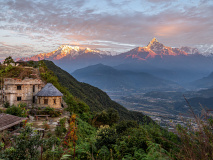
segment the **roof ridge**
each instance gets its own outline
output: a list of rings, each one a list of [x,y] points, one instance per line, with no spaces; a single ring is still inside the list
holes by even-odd
[[[47,83],[36,95],[36,96],[40,96],[40,97],[44,96],[48,97],[59,96],[63,96],[63,94],[51,83]]]

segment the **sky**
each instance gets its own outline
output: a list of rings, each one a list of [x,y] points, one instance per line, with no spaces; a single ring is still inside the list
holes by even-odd
[[[121,0],[0,0],[0,60],[11,55],[13,58],[22,57],[26,57],[41,53],[45,53],[53,51],[63,44],[93,48],[121,53],[139,46],[146,46],[153,37],[155,37],[166,46],[177,47],[185,46],[196,47],[202,51],[212,47],[213,48],[213,0]]]

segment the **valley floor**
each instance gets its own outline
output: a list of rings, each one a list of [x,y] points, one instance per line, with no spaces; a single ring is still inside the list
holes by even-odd
[[[181,100],[176,101],[172,99],[168,99],[158,98],[148,97],[144,96],[144,93],[132,93],[131,95],[123,93],[115,92],[107,92],[111,99],[117,102],[125,107],[129,110],[137,111],[149,116],[156,122],[161,126],[168,129],[170,131],[175,131],[175,126],[178,124],[185,126],[189,124],[189,122],[190,122],[193,128],[197,130],[197,125],[194,121],[190,111],[184,112],[179,111],[175,108],[174,104]],[[188,109],[187,105],[183,106]]]

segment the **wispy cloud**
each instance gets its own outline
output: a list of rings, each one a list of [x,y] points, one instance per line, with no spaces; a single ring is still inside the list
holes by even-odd
[[[190,1],[175,1],[165,0],[161,1],[153,0],[136,1],[124,0],[114,0],[96,1],[98,0],[52,1],[48,0],[44,1],[38,0],[34,1],[28,0],[7,0],[0,2],[0,36],[1,34],[0,42],[9,44],[10,46],[19,47],[19,49],[15,51],[10,47],[1,46],[0,53],[4,52],[8,54],[14,52],[22,54],[31,50],[30,54],[34,54],[41,50],[45,52],[56,49],[51,47],[66,43],[70,43],[74,42],[80,45],[87,45],[92,47],[101,48],[112,50],[114,49],[120,51],[130,49],[134,46],[140,46],[147,45],[148,41],[155,36],[167,45],[180,47],[182,45],[197,46],[200,44],[213,44],[213,22],[212,18],[213,12],[213,4],[211,1],[199,0],[194,1],[193,5]],[[19,43],[22,41],[24,42],[28,40],[33,47],[28,47]],[[13,33],[8,34],[11,30]],[[15,41],[19,39],[20,42]]]

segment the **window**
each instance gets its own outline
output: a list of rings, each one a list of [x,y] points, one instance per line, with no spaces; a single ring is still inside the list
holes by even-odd
[[[44,104],[48,104],[48,99],[44,99]]]
[[[8,90],[8,86],[6,84],[5,86],[5,90]]]
[[[39,105],[40,103],[40,96],[39,98]]]
[[[7,96],[5,96],[5,101],[7,101]]]
[[[35,85],[33,85],[33,92],[35,92]]]
[[[56,104],[56,99],[53,99],[53,103]]]
[[[33,96],[33,103],[35,103],[35,96]]]
[[[21,101],[21,97],[17,97],[17,101]]]
[[[21,85],[19,85],[18,87],[17,85],[17,90],[21,90]]]

